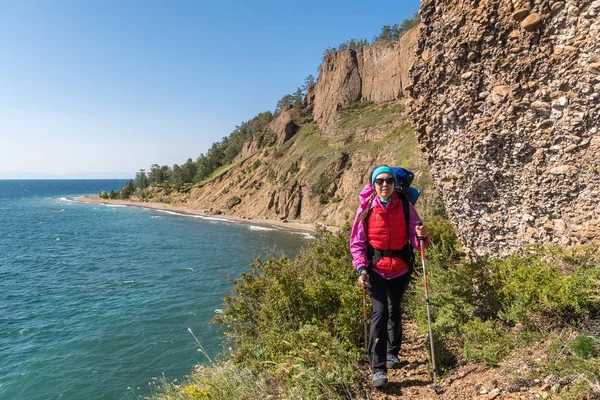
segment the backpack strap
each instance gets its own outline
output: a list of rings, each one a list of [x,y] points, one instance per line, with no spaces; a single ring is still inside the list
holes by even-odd
[[[407,236],[408,238],[409,231],[410,211],[409,205],[409,201],[407,197],[404,193],[398,193],[398,196],[402,202],[403,209],[404,213],[406,228]]]
[[[401,199],[405,218],[405,222],[408,241],[406,245],[403,247],[402,252],[405,254],[403,259],[408,265],[410,272],[412,272],[414,267],[414,263],[415,259],[414,254],[410,240],[409,228],[410,218],[410,211],[409,200],[405,193],[398,193],[399,198]]]

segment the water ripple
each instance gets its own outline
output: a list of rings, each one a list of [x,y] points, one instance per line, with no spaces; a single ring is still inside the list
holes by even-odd
[[[0,333],[0,399],[112,399],[131,398],[130,386],[140,395],[148,394],[148,382],[164,373],[166,379],[180,378],[190,372],[194,364],[204,360],[196,354],[196,346],[187,329],[191,328],[212,357],[219,349],[220,329],[207,323],[222,306],[222,298],[232,290],[227,276],[237,276],[243,271],[248,271],[250,262],[266,248],[275,246],[292,254],[304,242],[298,235],[272,231],[257,232],[241,225],[168,214],[150,215],[147,210],[131,207],[104,207],[72,201],[75,195],[117,189],[124,181],[0,181],[0,206],[4,210],[0,214],[0,318],[3,324]]]

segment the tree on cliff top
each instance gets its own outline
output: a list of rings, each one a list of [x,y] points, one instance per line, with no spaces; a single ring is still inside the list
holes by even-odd
[[[374,43],[378,41],[385,40],[397,41],[409,30],[419,24],[420,20],[418,13],[415,13],[412,19],[405,19],[400,25],[396,24],[392,26],[384,25],[379,36],[375,37],[373,41]]]
[[[314,87],[315,83],[315,79],[313,75],[311,74],[309,74],[305,79],[302,88],[302,90],[305,94]]]
[[[384,40],[395,41],[399,40],[405,32],[418,25],[420,21],[420,17],[416,11],[412,18],[403,20],[400,25],[396,24],[392,26],[388,25],[383,26],[379,35],[374,36],[371,44]],[[332,47],[328,47],[323,54],[323,60],[328,56],[332,55],[338,51],[349,50],[356,50],[370,44],[367,39],[358,39],[353,38],[339,45],[338,48]]]

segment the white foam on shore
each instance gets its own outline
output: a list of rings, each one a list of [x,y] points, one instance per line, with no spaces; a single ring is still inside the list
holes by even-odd
[[[149,211],[150,210],[176,216],[202,219],[210,222],[211,223],[219,223],[242,224],[247,225],[250,230],[259,231],[273,231],[280,230],[304,236],[307,239],[314,239],[314,237],[311,233],[305,232],[300,232],[283,228],[271,227],[267,227],[258,225],[254,225],[250,222],[245,220],[230,220],[230,219],[184,212],[179,212],[166,209],[152,208],[141,206],[136,204],[132,207],[138,207],[145,211]],[[127,207],[130,205],[99,203],[102,205],[108,207]],[[151,216],[152,219],[160,219],[163,217],[157,216]],[[64,199],[68,202],[74,202],[65,198]]]
[[[197,216],[194,217],[200,218],[206,220],[212,221],[227,222],[233,222],[225,219],[213,217],[197,215]]]
[[[168,210],[162,210],[158,209],[155,211],[162,212],[172,215],[182,216],[186,217],[190,215],[187,214],[179,213]]]
[[[236,221],[231,221],[223,218],[219,218],[201,215],[195,214],[190,214],[172,211],[170,210],[155,209],[155,211],[157,211],[172,215],[192,218],[196,218],[211,221],[221,222],[228,223],[233,223]]]
[[[272,231],[276,230],[275,228],[271,228],[259,226],[253,225],[249,225],[249,229],[251,230],[262,231]]]
[[[57,199],[58,201],[59,202],[70,203],[74,203],[77,201],[70,199],[69,199],[65,197],[61,197]]]
[[[292,232],[298,235],[304,236],[307,239],[312,239],[316,238],[311,234],[306,232]]]

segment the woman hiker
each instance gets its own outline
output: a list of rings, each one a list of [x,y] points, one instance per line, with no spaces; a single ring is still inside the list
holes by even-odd
[[[395,182],[392,169],[388,166],[380,166],[373,170],[371,177],[371,185],[367,184],[359,195],[361,203],[357,212],[351,235],[350,248],[353,258],[353,264],[359,275],[358,282],[362,288],[367,288],[372,301],[373,308],[368,347],[368,353],[374,387],[385,387],[387,383],[387,369],[399,367],[398,356],[402,339],[401,312],[401,302],[412,271],[413,254],[412,247],[419,248],[419,237],[425,238],[425,245],[430,244],[426,229],[422,224],[419,216],[410,201],[397,193],[394,189]]]

